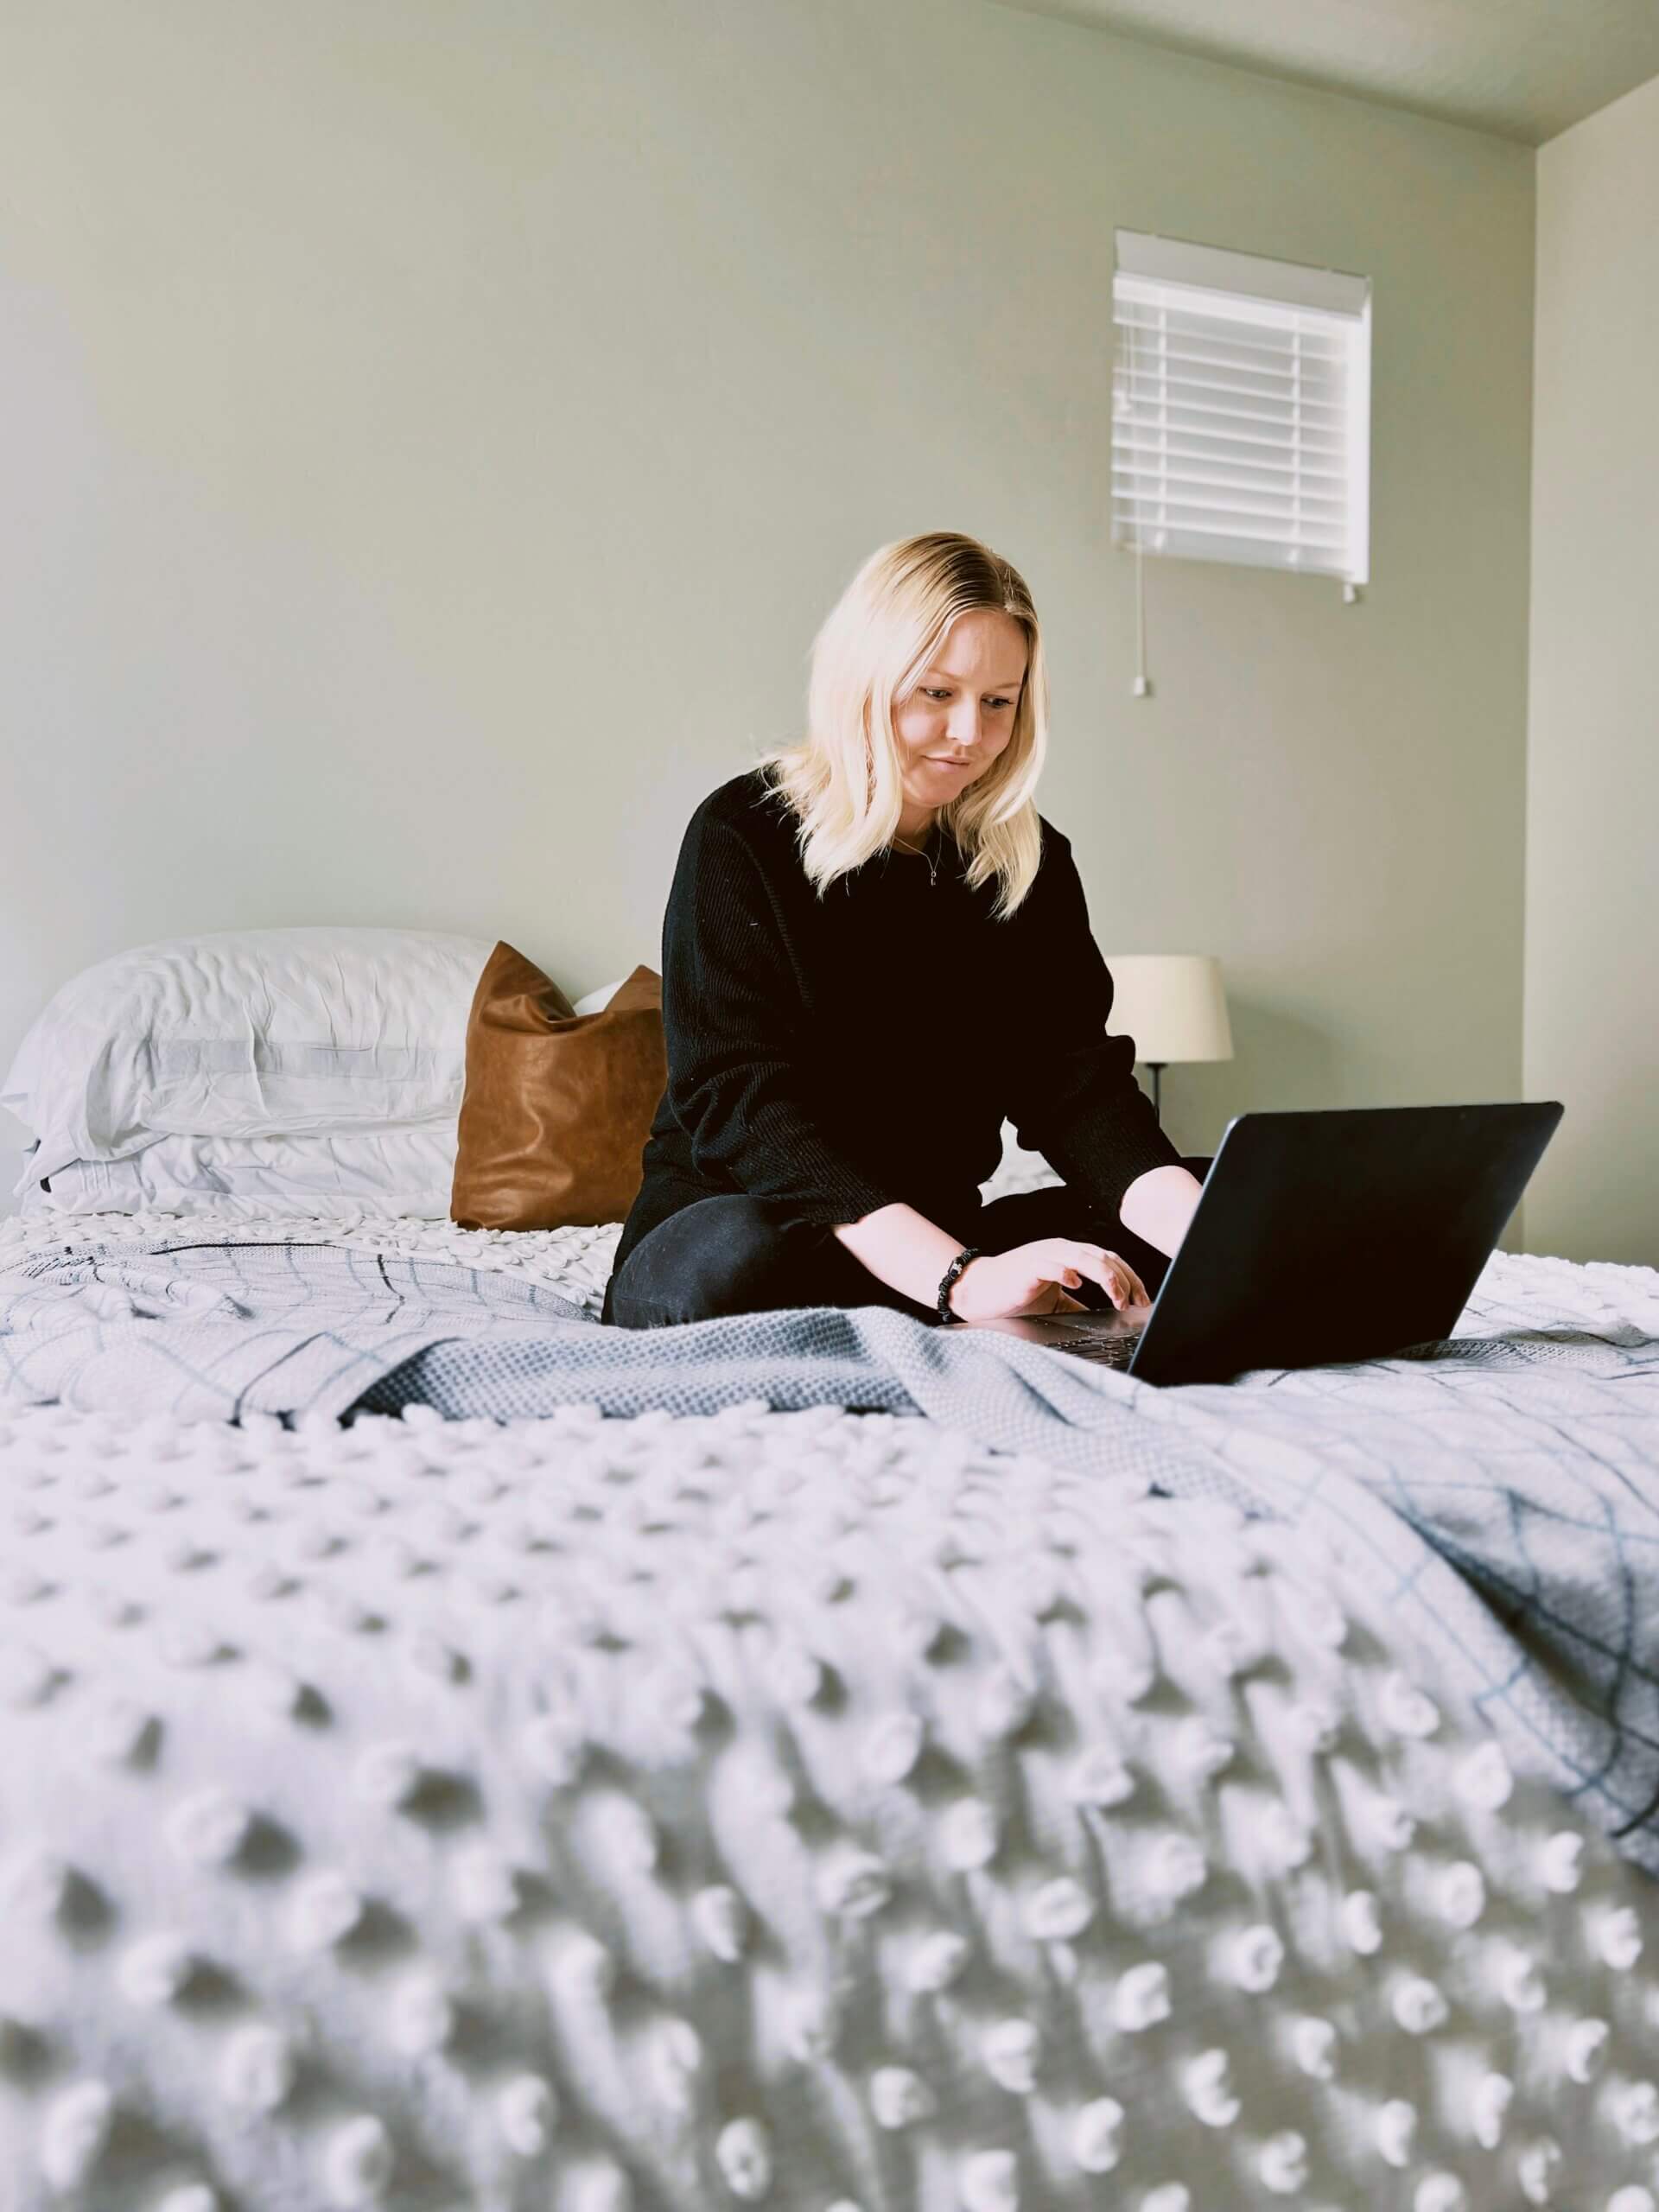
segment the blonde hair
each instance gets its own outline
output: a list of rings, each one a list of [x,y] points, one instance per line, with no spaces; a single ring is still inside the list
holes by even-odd
[[[1012,617],[1025,631],[1028,658],[1009,741],[988,770],[938,811],[965,859],[969,886],[1000,879],[994,918],[1005,919],[1021,905],[1039,869],[1042,833],[1033,793],[1047,751],[1047,677],[1040,628],[1028,589],[1016,569],[976,539],[937,531],[881,546],[864,562],[820,628],[812,647],[805,737],[764,753],[758,761],[798,819],[798,842],[804,870],[822,899],[831,883],[881,851],[897,833],[903,806],[903,751],[893,727],[893,705],[906,696],[958,617],[974,609],[997,609]]]

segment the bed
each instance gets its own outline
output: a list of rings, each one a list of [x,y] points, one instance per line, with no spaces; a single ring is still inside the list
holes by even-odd
[[[1646,1519],[1658,1442],[1659,1275],[1497,1255],[1444,1357],[1166,1394],[1092,1370],[1100,1426],[1052,1417],[1078,1363],[998,1338],[1010,1425],[928,1358],[881,1405],[795,1402],[784,1385],[685,1411],[692,1371],[643,1408],[637,1370],[499,1419],[425,1404],[156,1413],[121,1389],[32,1396],[15,1303],[0,1395],[0,2172],[16,2212],[285,2212],[385,2204],[404,2212],[652,2212],[760,2203],[784,2212],[1200,2212],[1291,2203],[1320,2212],[1652,2211],[1659,2195],[1659,1986],[1653,1979]],[[617,1226],[507,1236],[431,1221],[197,1212],[16,1219],[0,1225],[0,1284],[113,1300],[96,1328],[143,1332],[123,1282],[151,1283],[150,1341],[192,1313],[191,1255],[245,1269],[331,1251],[367,1280],[483,1282],[595,1318]],[[1581,1603],[1511,1556],[1463,1495],[1472,1468],[1512,1523],[1526,1509],[1619,1554],[1556,1547]],[[1410,1400],[1420,1485],[1361,1478],[1392,1408]],[[875,1329],[934,1334],[872,1308]]]
[[[1494,1254],[1453,1338],[1408,1357],[1165,1392],[995,1332],[935,1331],[885,1307],[747,1316],[645,1333],[595,1326],[619,1224],[501,1232],[447,1220],[471,1028],[500,945],[420,931],[300,928],[168,941],[115,957],[64,985],[28,1035],[0,1095],[35,1133],[18,1216],[0,1222],[0,2195],[5,2212],[1244,2212],[1286,2202],[1316,2212],[1655,2212],[1659,2204],[1659,1998],[1649,1935],[1658,1852],[1659,1274]],[[589,1063],[563,1096],[602,1096],[612,986],[570,1006],[549,982],[493,1033]],[[1015,1149],[995,1189],[1054,1179]]]

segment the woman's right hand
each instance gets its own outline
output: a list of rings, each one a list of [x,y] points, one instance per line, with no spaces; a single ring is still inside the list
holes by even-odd
[[[1077,1287],[1085,1277],[1102,1285],[1120,1311],[1151,1303],[1140,1278],[1120,1255],[1091,1243],[1062,1237],[1047,1237],[1023,1244],[1004,1253],[982,1255],[969,1262],[952,1287],[950,1303],[954,1316],[966,1321],[1085,1311],[1083,1304],[1067,1294],[1068,1287]]]

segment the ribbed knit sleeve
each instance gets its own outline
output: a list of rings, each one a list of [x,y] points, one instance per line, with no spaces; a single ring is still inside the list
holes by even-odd
[[[791,1203],[798,1219],[822,1224],[850,1223],[903,1198],[860,1159],[860,1145],[814,1064],[804,1037],[805,1008],[773,897],[755,851],[729,823],[700,810],[685,833],[664,918],[663,1005],[668,1068],[667,1101],[689,1140],[697,1172],[727,1179],[753,1197]]]
[[[1128,1186],[1145,1172],[1181,1161],[1181,1154],[1160,1128],[1151,1102],[1134,1077],[1135,1051],[1132,1038],[1105,1034],[1114,996],[1111,977],[1090,931],[1084,889],[1067,838],[1045,822],[1043,865],[1021,911],[1027,942],[1020,961],[1020,988],[1030,995],[1029,1045],[1008,1075],[1009,1115],[1022,1146],[1039,1152],[1065,1181],[1115,1215]]]

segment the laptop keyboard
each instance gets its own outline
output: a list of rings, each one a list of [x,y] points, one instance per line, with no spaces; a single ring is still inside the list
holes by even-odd
[[[1128,1368],[1141,1339],[1140,1332],[1134,1334],[1120,1333],[1093,1338],[1079,1335],[1058,1341],[1055,1347],[1068,1354],[1115,1368]]]

